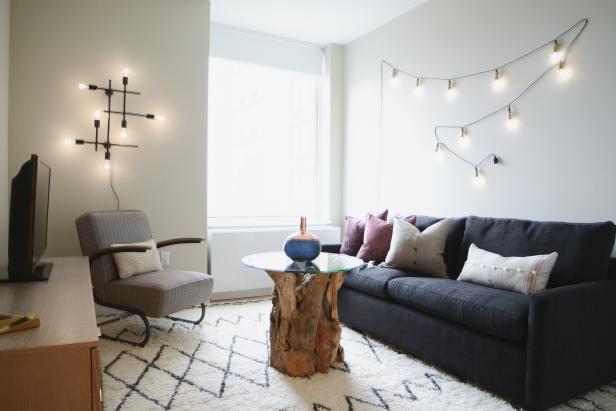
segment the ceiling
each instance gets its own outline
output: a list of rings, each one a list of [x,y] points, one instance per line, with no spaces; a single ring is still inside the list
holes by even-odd
[[[346,44],[386,23],[427,0],[211,0],[211,19],[214,23],[232,26],[248,30],[261,32],[296,40],[324,45],[329,43]]]

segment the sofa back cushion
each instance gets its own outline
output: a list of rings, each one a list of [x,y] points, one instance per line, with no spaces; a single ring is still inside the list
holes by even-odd
[[[466,218],[449,218],[449,229],[443,255],[443,258],[447,267],[447,271],[449,278],[456,279],[461,272],[465,259],[465,257],[460,264],[460,247],[465,229]],[[419,215],[417,215],[415,225],[421,232],[428,227],[444,219],[443,218]]]
[[[506,256],[525,256],[557,252],[559,256],[554,267],[547,288],[604,279],[608,278],[608,267],[616,233],[616,227],[613,222],[585,223],[544,222],[513,219],[489,218],[471,216],[467,219],[458,262],[463,265],[467,257],[469,247],[473,243],[486,250]]]

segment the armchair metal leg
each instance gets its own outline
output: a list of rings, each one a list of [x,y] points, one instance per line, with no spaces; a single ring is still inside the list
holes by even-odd
[[[180,321],[189,323],[197,325],[198,324],[202,322],[205,316],[205,313],[206,307],[205,303],[201,303],[200,308],[201,306],[201,315],[198,320],[195,321],[171,316],[167,316],[167,318],[168,318],[175,321]]]
[[[102,338],[114,341],[123,342],[135,346],[144,347],[148,342],[150,338],[151,332],[150,328],[150,324],[147,318],[144,314],[140,313],[132,313],[139,316],[142,320],[144,324],[145,328],[145,334],[143,340],[139,342],[137,342],[121,338],[121,337],[107,335],[101,333],[101,338]],[[96,325],[103,325],[108,323],[111,321],[106,321]]]

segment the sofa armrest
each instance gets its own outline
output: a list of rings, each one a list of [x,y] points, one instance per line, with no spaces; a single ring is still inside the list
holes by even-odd
[[[610,382],[616,378],[616,280],[606,280],[548,289],[533,296],[530,305],[528,330],[527,357],[526,401],[534,409],[542,409],[552,406]]]
[[[340,254],[341,244],[323,244],[322,247],[322,252],[334,253],[335,254]]]

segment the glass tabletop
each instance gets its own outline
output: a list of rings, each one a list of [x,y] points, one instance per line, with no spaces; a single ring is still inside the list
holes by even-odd
[[[250,267],[275,272],[308,273],[320,273],[329,274],[349,271],[365,264],[361,259],[347,255],[322,252],[317,258],[310,262],[303,263],[299,262],[294,262],[286,256],[284,252],[268,252],[249,255],[242,259],[242,263]]]

